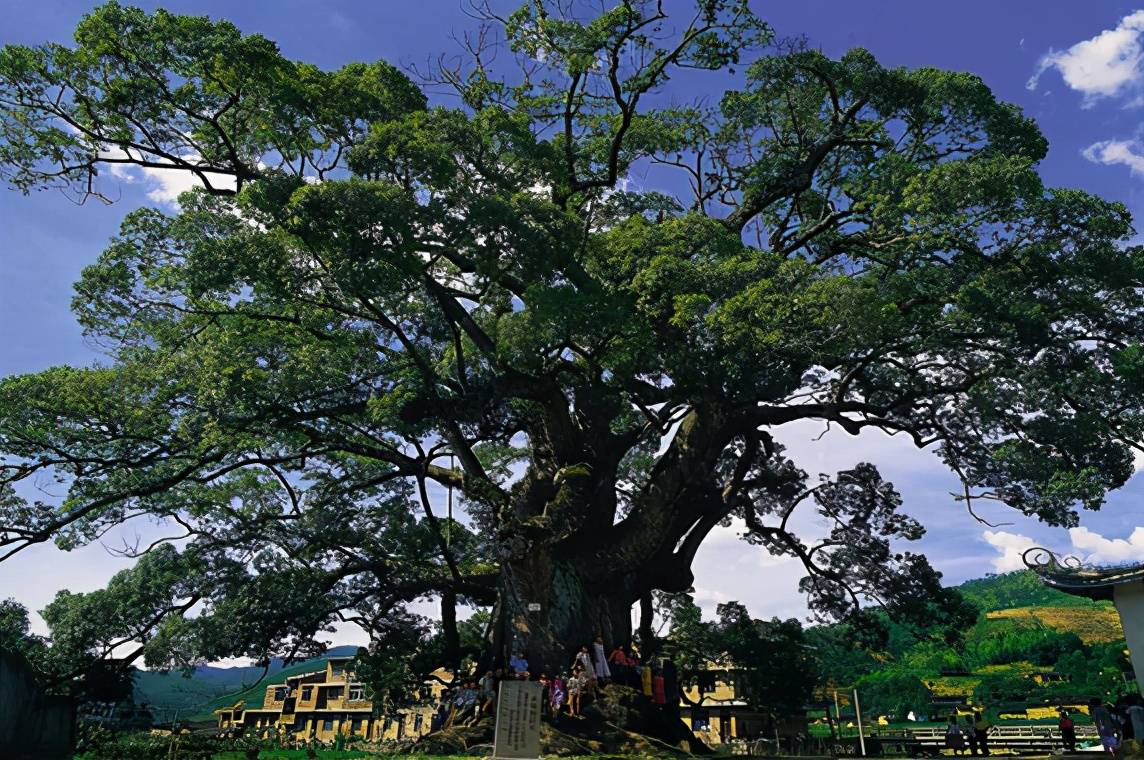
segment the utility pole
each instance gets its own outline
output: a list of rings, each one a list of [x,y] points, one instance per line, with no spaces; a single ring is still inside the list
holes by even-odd
[[[866,752],[863,732],[858,692],[855,688],[853,692],[854,701],[854,705],[856,713],[856,721],[858,729],[858,734],[861,756],[866,757]]]
[[[172,719],[171,738],[168,751],[168,758],[173,758],[177,757],[177,744],[178,740],[177,733],[177,718],[179,711],[176,707],[174,711]]]
[[[835,723],[838,727],[838,733],[839,737],[842,735],[840,717],[840,710],[837,690],[833,690],[833,696],[835,711]]]

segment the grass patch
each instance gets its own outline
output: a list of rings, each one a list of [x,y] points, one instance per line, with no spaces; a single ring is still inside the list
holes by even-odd
[[[371,758],[386,757],[355,750],[324,750],[320,749],[315,751],[320,760],[354,760],[360,758]],[[259,760],[304,760],[308,757],[306,749],[280,749],[278,750],[262,750],[259,755]],[[245,760],[246,756],[242,751],[228,751],[215,754],[214,760]]]
[[[349,760],[353,758],[367,758],[371,760],[473,760],[473,755],[422,755],[371,753],[348,750],[339,751],[318,749],[317,756],[320,760]],[[306,760],[306,750],[263,750],[259,756],[260,760]],[[646,755],[621,755],[600,754],[588,756],[568,756],[563,760],[648,760]],[[240,752],[223,752],[215,755],[213,760],[245,760],[245,755]]]
[[[1124,636],[1119,617],[1114,607],[1109,606],[1093,607],[1062,607],[1030,606],[993,611],[986,614],[987,620],[1032,620],[1059,632],[1072,632],[1077,634],[1085,644],[1109,643],[1121,640]]]

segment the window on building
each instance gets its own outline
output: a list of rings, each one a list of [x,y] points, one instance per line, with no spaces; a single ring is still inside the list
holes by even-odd
[[[423,715],[419,713],[414,716],[414,723],[413,730],[416,732],[420,732],[422,728],[423,722]]]
[[[327,689],[327,697],[330,699],[337,699],[342,697],[343,691],[343,687],[339,686],[338,687]]]
[[[365,700],[365,694],[364,687],[360,685],[354,685],[349,688],[349,694],[348,696],[349,700]]]
[[[363,720],[359,718],[352,719],[351,728],[351,733],[357,734],[361,732],[361,728],[363,723]]]
[[[333,728],[333,720],[329,719],[323,720],[323,731],[331,731]]]
[[[288,689],[285,687],[277,687],[274,692],[274,699],[277,701],[281,701],[285,700],[288,692]]]
[[[692,720],[691,722],[693,731],[707,731],[710,727],[710,713],[707,709],[692,708]]]
[[[311,698],[313,691],[313,686],[306,686],[301,688],[301,698],[304,702]]]

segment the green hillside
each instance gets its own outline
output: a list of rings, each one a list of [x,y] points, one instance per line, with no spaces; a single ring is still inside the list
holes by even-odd
[[[233,691],[225,695],[211,700],[200,709],[191,719],[211,717],[214,710],[224,707],[228,707],[240,700],[244,701],[247,708],[257,708],[262,706],[267,686],[283,682],[287,677],[321,669],[325,667],[325,658],[317,658],[293,664],[282,669],[272,675],[268,676],[245,688]]]
[[[180,673],[138,672],[135,678],[135,701],[150,705],[162,714],[169,715],[176,711],[185,719],[198,720],[211,718],[213,710],[230,705],[241,699],[250,707],[261,707],[267,684],[282,682],[288,676],[325,668],[325,659],[332,656],[352,656],[358,647],[344,646],[330,649],[323,657],[310,659],[284,666],[281,660],[274,660],[269,668],[248,666],[229,668],[201,667],[188,677]]]
[[[1029,719],[1052,713],[1054,700],[1084,699],[1096,694],[1112,696],[1130,688],[1123,635],[1118,615],[1111,604],[1078,598],[1045,587],[1031,571],[1018,571],[967,581],[956,588],[980,611],[977,621],[952,642],[941,627],[926,631],[906,628],[886,619],[889,635],[880,649],[857,643],[853,631],[843,624],[808,628],[807,635],[819,653],[819,663],[825,683],[844,691],[858,687],[874,715],[932,714],[930,695],[971,700],[975,707],[996,710],[1003,705],[1025,706]]]
[[[1030,569],[999,574],[990,574],[982,578],[967,581],[956,587],[967,599],[983,612],[1026,607],[1111,607],[1109,602],[1097,602],[1061,592],[1045,586]]]
[[[189,677],[178,673],[161,673],[149,671],[136,672],[134,681],[136,702],[147,705],[155,712],[166,717],[183,716],[200,711],[207,703],[232,693],[244,683],[242,677],[226,678],[209,678],[198,672]]]

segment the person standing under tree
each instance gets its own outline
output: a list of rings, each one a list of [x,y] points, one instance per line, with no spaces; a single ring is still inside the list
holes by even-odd
[[[551,711],[554,716],[559,715],[562,710],[568,694],[568,690],[567,682],[558,673],[553,679],[550,688]]]
[[[965,735],[970,755],[977,756],[979,753],[979,745],[974,723],[974,717],[971,715],[965,717],[963,732]]]
[[[602,634],[598,634],[595,639],[592,646],[595,674],[597,680],[600,686],[606,685],[611,676],[607,660],[603,636]]]
[[[956,713],[950,716],[945,735],[945,741],[946,747],[952,751],[954,755],[960,755],[965,751],[966,745],[965,735],[958,723]]]
[[[494,709],[497,696],[497,689],[498,685],[497,680],[492,670],[488,670],[479,682],[479,701],[480,703],[478,715],[483,716],[492,713]]]
[[[538,679],[537,679],[542,688],[541,700],[542,712],[542,718],[551,718],[551,713],[550,707],[551,705],[551,694],[552,682],[549,678],[546,673],[541,673]]]
[[[582,674],[588,679],[594,681],[596,676],[593,662],[587,645],[583,645],[575,656],[573,667],[574,675],[576,667],[580,669]]]
[[[611,653],[608,658],[609,669],[616,683],[629,686],[631,685],[630,671],[627,656],[622,646],[617,644]]]
[[[578,663],[573,669],[572,674],[568,682],[569,707],[571,716],[579,716],[581,713],[583,692],[587,689],[588,679],[583,668]]]
[[[988,732],[992,725],[982,712],[976,711],[974,714],[974,719],[972,728],[976,741],[977,746],[980,748],[982,755],[986,756],[990,755],[988,743]]]
[[[573,668],[578,666],[586,670],[592,670],[593,666],[587,645],[582,645],[574,657]]]
[[[1060,718],[1058,725],[1066,752],[1071,753],[1076,752],[1076,740],[1075,725],[1067,711],[1061,709]]]

